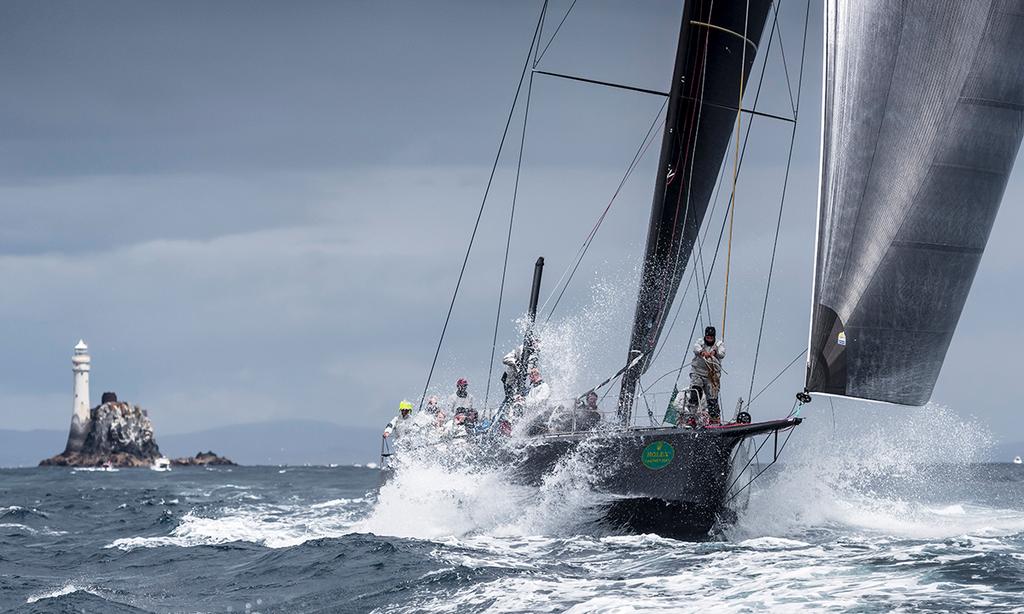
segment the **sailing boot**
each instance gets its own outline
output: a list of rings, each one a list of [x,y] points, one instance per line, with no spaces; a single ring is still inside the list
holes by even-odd
[[[709,424],[714,425],[719,425],[721,424],[719,403],[717,398],[707,398],[707,407],[709,418]]]
[[[680,418],[680,426],[696,427],[697,423],[697,412],[699,407],[700,397],[700,390],[695,387],[691,387],[684,392],[684,411]]]

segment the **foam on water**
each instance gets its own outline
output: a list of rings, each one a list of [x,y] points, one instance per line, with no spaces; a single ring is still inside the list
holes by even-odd
[[[25,602],[27,604],[32,604],[43,600],[54,599],[80,592],[87,593],[97,596],[103,596],[97,589],[87,586],[79,586],[68,582],[59,588],[46,592],[30,595]]]
[[[848,609],[869,600],[895,610],[903,606],[920,607],[922,603],[955,603],[960,609],[1012,602],[1013,594],[975,582],[959,587],[929,578],[921,569],[978,558],[980,550],[972,543],[916,545],[905,549],[892,543],[816,543],[766,537],[727,543],[689,544],[647,536],[622,536],[597,539],[581,536],[563,540],[535,538],[498,541],[508,547],[499,547],[491,537],[478,536],[446,543],[438,555],[452,565],[519,570],[517,574],[485,582],[468,584],[442,596],[423,593],[396,607],[400,613],[427,610],[444,612],[477,611],[511,612],[534,611],[616,612],[658,608],[674,611],[684,604],[687,610],[756,610],[815,611],[827,608]]]
[[[923,482],[922,495],[863,476],[806,493],[833,497],[798,504],[781,501],[780,480],[756,493],[740,524],[753,523],[758,512],[772,522],[786,510],[802,514],[803,522],[778,523],[776,532],[735,530],[727,540],[690,544],[653,535],[611,535],[596,533],[584,519],[595,501],[585,479],[593,470],[580,460],[566,462],[540,487],[509,489],[501,469],[445,465],[465,449],[419,459],[375,494],[368,473],[348,470],[360,490],[327,490],[327,481],[345,479],[344,473],[297,469],[280,479],[275,468],[257,473],[231,487],[206,481],[163,492],[156,498],[187,500],[181,490],[213,491],[211,498],[184,504],[169,525],[136,524],[135,533],[118,533],[117,525],[101,524],[112,536],[92,547],[105,547],[63,578],[43,577],[16,595],[19,602],[71,604],[98,597],[154,611],[220,611],[268,595],[257,589],[233,587],[230,574],[208,579],[193,576],[196,559],[250,574],[252,584],[279,586],[289,596],[273,595],[272,610],[303,611],[304,594],[322,595],[321,609],[349,602],[353,611],[419,612],[633,611],[653,609],[814,611],[824,609],[1011,610],[1024,606],[1020,597],[1024,567],[1024,534],[1011,535],[1014,510],[1006,509],[1008,523],[990,535],[973,524],[976,517],[995,524],[998,507],[964,497],[935,498],[929,487],[927,466],[916,474],[900,469],[900,481]],[[920,514],[929,531],[888,530],[864,519],[865,509],[879,515],[900,501]],[[207,548],[193,555],[177,549],[228,544],[239,541],[257,546]],[[119,510],[119,518],[155,515],[151,507],[135,505],[138,511]],[[83,533],[49,539],[60,551]],[[57,508],[40,507],[50,523],[63,517]],[[256,491],[264,500],[238,500],[229,495]],[[11,537],[12,543],[47,540],[41,535]],[[829,507],[813,524],[808,508]],[[117,573],[139,573],[132,581],[118,579]],[[204,587],[201,595],[190,596],[192,583]],[[96,518],[109,518],[111,512],[97,509]],[[853,509],[848,519],[835,509]]]
[[[1024,511],[973,504],[962,499],[973,495],[967,464],[979,460],[991,442],[990,434],[976,424],[963,421],[945,407],[931,404],[915,410],[908,409],[896,414],[871,407],[861,410],[856,426],[833,432],[829,422],[809,420],[797,430],[803,445],[787,449],[774,480],[758,484],[736,527],[735,536],[793,533],[816,527],[862,531],[913,538],[940,538],[961,535],[1010,535],[1024,531]]]
[[[829,421],[811,419],[797,431],[804,442],[787,450],[783,466],[754,490],[749,504],[724,542],[690,544],[648,535],[596,536],[583,520],[601,498],[590,491],[587,477],[597,470],[584,462],[585,455],[566,458],[538,489],[511,488],[504,473],[412,455],[380,493],[377,506],[356,528],[380,534],[429,539],[438,545],[433,556],[457,569],[508,570],[497,579],[468,583],[444,594],[419,591],[396,611],[523,611],[616,612],[655,608],[719,609],[808,611],[855,608],[869,602],[888,609],[942,607],[957,609],[991,608],[995,604],[1021,603],[1016,590],[1004,588],[974,571],[982,560],[1023,559],[1018,541],[1024,529],[1024,508],[994,506],[974,493],[968,464],[980,459],[991,439],[986,431],[937,405],[890,415],[859,416],[859,426],[834,434]]]
[[[139,548],[152,548],[164,546],[188,547],[217,545],[234,542],[246,542],[273,548],[285,548],[301,544],[309,540],[343,536],[353,532],[354,517],[365,509],[366,499],[339,499],[311,505],[276,505],[254,504],[238,507],[225,508],[210,516],[191,511],[184,515],[169,535],[146,537],[128,537],[115,540],[105,547],[129,551]]]

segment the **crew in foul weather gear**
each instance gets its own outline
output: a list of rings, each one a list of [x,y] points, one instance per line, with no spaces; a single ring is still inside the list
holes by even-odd
[[[597,403],[599,398],[596,391],[590,390],[584,398],[578,401],[575,414],[575,430],[590,430],[600,422],[602,418]]]
[[[441,410],[439,404],[439,398],[435,395],[431,395],[427,400],[426,405],[424,409],[428,414],[435,415]]]
[[[550,387],[542,378],[541,374],[538,368],[532,367],[529,372],[530,388],[526,395],[521,398],[527,409],[532,409],[540,407],[546,404],[550,396]]]
[[[501,378],[504,387],[505,395],[504,403],[510,403],[518,395],[527,393],[527,390],[516,390],[516,383],[519,376],[519,370],[522,359],[524,345],[519,345],[503,357],[502,362],[505,368]],[[527,363],[528,367],[535,367],[537,362],[537,355],[534,353],[530,353],[527,359]]]
[[[466,437],[473,430],[467,421],[468,413],[458,413],[445,423],[442,432],[443,436],[450,438],[454,438],[458,439]]]
[[[413,407],[412,403],[407,400],[403,400],[399,405],[400,415],[392,419],[386,426],[383,432],[383,438],[390,438],[398,426],[410,420],[412,413]]]
[[[721,379],[721,362],[725,357],[724,341],[716,340],[716,329],[712,325],[705,328],[703,339],[696,341],[693,347],[694,358],[691,363],[691,370],[690,374],[691,388],[701,391],[705,399],[711,424],[720,424],[720,410],[718,401]]]
[[[448,413],[453,416],[461,414],[472,413],[475,421],[474,399],[468,392],[468,381],[464,378],[460,378],[457,382],[457,387],[456,392],[449,396],[447,400],[446,405],[449,411]]]

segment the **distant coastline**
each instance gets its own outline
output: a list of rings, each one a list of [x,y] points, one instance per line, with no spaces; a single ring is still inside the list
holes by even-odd
[[[172,459],[192,455],[198,450],[206,450],[214,443],[214,451],[242,465],[353,465],[379,461],[381,435],[378,427],[349,427],[326,421],[300,420],[280,420],[238,424],[160,436],[160,451]],[[68,432],[63,429],[10,430],[0,429],[0,467],[35,467],[41,458],[52,454],[65,443]]]

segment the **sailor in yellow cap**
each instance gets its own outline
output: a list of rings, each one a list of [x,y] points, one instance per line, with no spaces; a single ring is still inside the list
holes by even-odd
[[[387,425],[383,433],[383,438],[389,438],[400,424],[409,420],[412,414],[413,408],[413,404],[407,400],[403,400],[399,405],[399,410],[400,414],[391,420]]]

